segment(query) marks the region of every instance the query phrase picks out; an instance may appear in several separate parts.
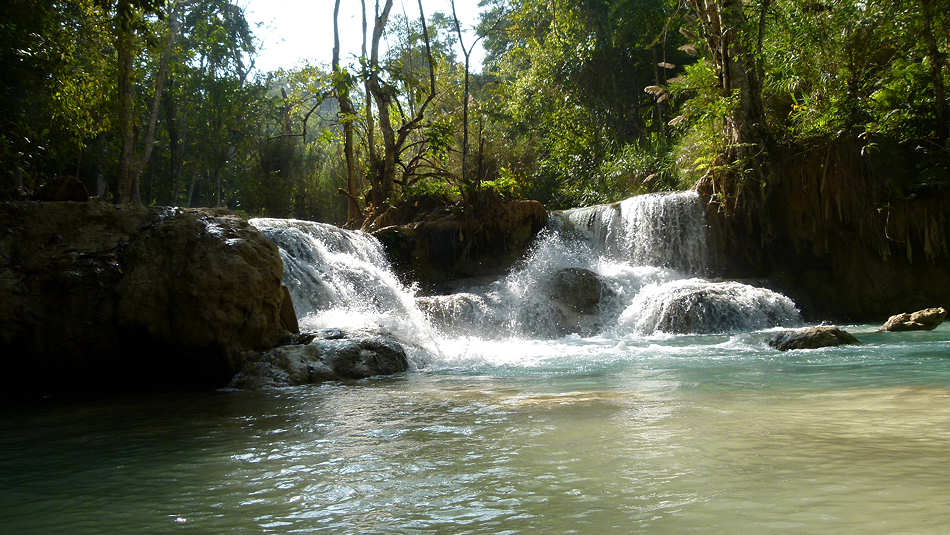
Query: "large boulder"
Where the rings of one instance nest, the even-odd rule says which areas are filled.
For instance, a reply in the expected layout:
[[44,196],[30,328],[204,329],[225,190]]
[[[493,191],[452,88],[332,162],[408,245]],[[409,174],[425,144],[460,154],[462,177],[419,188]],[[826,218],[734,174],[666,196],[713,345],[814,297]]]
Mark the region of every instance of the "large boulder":
[[231,386],[244,389],[255,389],[309,384],[329,380],[354,380],[375,376],[396,374],[408,370],[406,354],[400,343],[391,335],[365,330],[344,331],[337,329],[326,329],[298,337],[297,343],[272,349],[246,365],[232,380]]
[[947,313],[946,309],[942,307],[935,307],[922,310],[912,313],[904,313],[895,315],[890,317],[878,331],[903,331],[926,330],[933,330],[945,320]]
[[566,268],[555,272],[550,283],[550,298],[557,303],[564,306],[577,313],[595,313],[602,299],[610,291],[598,275],[592,271],[581,268]]
[[791,331],[787,331],[769,340],[768,344],[772,347],[781,351],[800,349],[812,349],[845,345],[856,345],[861,343],[854,336],[847,332],[834,327],[815,327]]
[[507,201],[498,199],[464,213],[436,214],[430,219],[382,228],[373,233],[385,247],[388,256],[394,267],[406,277],[431,289],[446,281],[463,278],[502,274],[523,256],[534,237],[547,223],[547,213],[542,205],[536,201],[519,200]]
[[250,354],[275,346],[294,326],[288,325],[286,293],[281,288],[282,263],[275,246],[240,217],[198,210],[120,206],[93,201],[48,203],[22,202],[0,204],[0,353],[5,365],[6,388],[24,391],[68,389],[126,389],[160,385],[219,386],[225,384]]
[[543,287],[547,297],[546,301],[532,302],[522,309],[519,315],[519,322],[527,331],[537,335],[547,334],[561,336],[572,334],[590,335],[602,329],[600,310],[602,302],[615,294],[596,272],[581,268],[565,268],[556,271]]

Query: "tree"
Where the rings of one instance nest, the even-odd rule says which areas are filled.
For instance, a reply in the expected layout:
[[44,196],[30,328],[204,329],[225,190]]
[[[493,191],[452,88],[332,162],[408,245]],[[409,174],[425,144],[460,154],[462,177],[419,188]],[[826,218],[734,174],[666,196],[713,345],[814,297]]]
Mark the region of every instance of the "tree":
[[116,0],[114,21],[118,71],[118,124],[121,142],[121,152],[119,162],[118,199],[119,203],[140,203],[138,180],[140,162],[136,155],[134,127],[134,88],[133,65],[136,30],[144,26],[144,13],[155,13],[159,11],[158,0]]
[[338,17],[340,4],[340,0],[336,0],[334,8],[334,44],[332,56],[332,63],[334,92],[340,108],[339,117],[344,129],[344,151],[346,163],[347,174],[345,195],[347,196],[347,227],[357,227],[361,221],[361,211],[358,203],[357,166],[354,150],[353,135],[353,123],[356,118],[355,108],[350,97],[351,79],[348,73],[340,68],[339,54],[340,54]]
[[938,143],[942,143],[947,140],[950,127],[950,115],[944,85],[945,54],[940,51],[933,27],[936,17],[935,0],[918,0],[920,11],[920,19],[922,23],[922,34],[927,46],[934,97],[934,104],[936,124],[935,132]]
[[[734,148],[752,146],[761,151],[763,140],[763,117],[761,76],[762,68],[757,63],[758,58],[748,50],[748,22],[741,0],[690,0],[690,4],[698,19],[698,24],[715,66],[720,88],[726,96],[738,91],[740,104],[726,123],[727,129],[724,133],[733,143]],[[759,8],[759,40],[761,41],[769,0],[763,0]],[[742,152],[750,153],[743,148]]]
[[657,110],[670,104],[641,91],[645,86],[656,85],[658,63],[664,63],[662,78],[666,77],[667,66],[675,68],[695,60],[677,48],[685,39],[664,29],[684,16],[677,2],[641,2],[633,0],[582,2],[567,0],[515,0],[494,2],[482,19],[481,30],[487,52],[485,78],[496,80],[481,98],[491,97],[492,103],[487,106],[491,135],[498,136],[504,148],[495,150],[502,181],[515,183],[518,190],[558,207],[610,201],[644,190],[670,188],[675,182],[664,159],[672,142],[671,133]]
[[465,46],[462,30],[456,13],[455,0],[450,0],[453,20],[458,42],[464,58],[464,79],[463,102],[463,119],[462,130],[463,134],[461,162],[460,169],[461,181],[466,189],[478,190],[481,177],[477,175],[472,181],[468,180],[467,159],[469,148],[469,137],[468,133],[469,117],[470,85],[469,78],[471,54],[475,46],[481,38],[480,36],[473,40],[469,48]]
[[[379,43],[384,31],[392,5],[392,0],[386,0],[381,13],[377,6],[369,65],[367,74],[368,84],[379,114],[378,125],[383,138],[383,155],[370,162],[372,189],[372,200],[375,206],[380,207],[389,201],[393,194],[398,166],[403,165],[404,174],[412,168],[411,163],[403,163],[400,158],[407,145],[410,135],[420,129],[428,107],[436,95],[436,81],[428,28],[421,0],[418,1],[422,31],[422,37],[425,47],[429,76],[429,85],[428,90],[421,104],[417,107],[413,104],[414,112],[409,115],[405,114],[399,105],[398,96],[393,85],[386,82],[383,78],[379,63]],[[395,105],[400,115],[400,124],[398,128],[394,127],[391,114]]]

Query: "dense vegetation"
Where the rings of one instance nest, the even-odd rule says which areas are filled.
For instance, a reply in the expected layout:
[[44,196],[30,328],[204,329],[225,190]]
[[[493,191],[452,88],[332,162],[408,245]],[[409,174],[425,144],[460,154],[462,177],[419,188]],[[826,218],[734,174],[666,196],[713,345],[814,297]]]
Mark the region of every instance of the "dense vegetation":
[[[365,2],[362,33],[364,44],[361,58],[346,57],[335,47],[333,63],[265,73],[254,69],[255,37],[240,7],[233,0],[10,0],[0,27],[0,164],[5,198],[23,195],[56,175],[78,176],[94,194],[126,203],[226,206],[252,214],[318,219],[355,225],[389,205],[427,197],[472,203],[486,189],[503,196],[537,198],[552,208],[616,200],[636,193],[690,187],[704,180],[719,188],[766,184],[775,155],[811,146],[849,142],[866,156],[896,147],[915,156],[909,192],[945,187],[950,181],[946,55],[950,49],[950,1],[938,0],[482,0],[483,13],[476,37],[464,31],[452,12],[426,12],[422,2],[410,2],[397,14],[391,0]],[[469,61],[475,38],[488,50],[483,70],[477,74]]]

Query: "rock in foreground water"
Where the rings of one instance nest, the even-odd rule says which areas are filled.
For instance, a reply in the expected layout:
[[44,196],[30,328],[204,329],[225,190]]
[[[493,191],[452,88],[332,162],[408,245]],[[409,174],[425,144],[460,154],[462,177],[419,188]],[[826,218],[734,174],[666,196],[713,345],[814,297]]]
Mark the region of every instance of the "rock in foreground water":
[[834,327],[814,327],[793,331],[787,331],[768,341],[770,346],[781,351],[800,349],[812,349],[845,345],[856,345],[861,343],[854,336],[847,332]]
[[391,375],[408,370],[408,361],[402,345],[391,335],[365,330],[344,331],[337,329],[326,329],[297,337],[302,343],[279,347],[262,354],[259,359],[248,363],[233,379],[231,385],[236,388],[253,389],[309,384],[329,380],[351,380],[383,375]]
[[903,331],[926,330],[933,330],[945,320],[947,313],[946,309],[942,307],[935,307],[922,310],[912,313],[904,313],[895,315],[890,317],[879,330],[882,331]]

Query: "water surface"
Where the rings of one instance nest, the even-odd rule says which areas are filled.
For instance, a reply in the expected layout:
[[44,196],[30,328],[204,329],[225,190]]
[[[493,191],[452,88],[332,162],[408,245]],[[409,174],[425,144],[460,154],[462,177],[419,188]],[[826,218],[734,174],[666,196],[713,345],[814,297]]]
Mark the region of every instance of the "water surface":
[[768,333],[616,339],[568,337],[549,341],[501,340],[478,344],[463,338],[445,341],[447,347],[472,346],[451,358],[400,377],[268,391],[130,397],[98,401],[54,400],[40,406],[7,408],[0,419],[0,515],[7,533],[460,533],[628,533],[740,532],[947,533],[950,506],[950,324],[925,333],[874,333],[872,326],[851,326],[865,346],[777,353],[763,344]]

